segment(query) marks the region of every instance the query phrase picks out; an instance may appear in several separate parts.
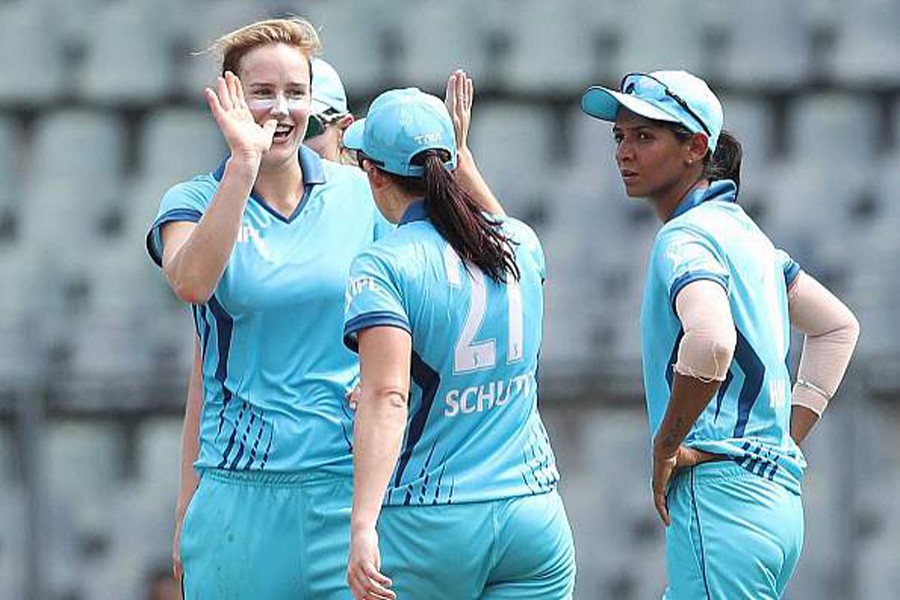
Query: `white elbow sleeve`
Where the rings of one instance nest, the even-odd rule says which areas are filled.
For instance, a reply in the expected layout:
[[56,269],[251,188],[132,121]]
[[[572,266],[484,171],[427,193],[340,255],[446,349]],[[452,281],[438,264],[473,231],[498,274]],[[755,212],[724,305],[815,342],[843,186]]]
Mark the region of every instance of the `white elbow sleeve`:
[[701,280],[687,285],[676,297],[676,312],[683,325],[684,333],[678,349],[677,361],[673,368],[677,373],[699,379],[704,382],[721,381],[725,379],[732,360],[736,343],[736,334],[727,294],[721,285],[712,281]]
[[802,273],[790,290],[789,303],[792,324],[806,334],[797,378],[792,395],[792,404],[806,407],[821,416],[842,380],[855,346],[859,333],[859,324],[850,310],[826,289],[811,277]]

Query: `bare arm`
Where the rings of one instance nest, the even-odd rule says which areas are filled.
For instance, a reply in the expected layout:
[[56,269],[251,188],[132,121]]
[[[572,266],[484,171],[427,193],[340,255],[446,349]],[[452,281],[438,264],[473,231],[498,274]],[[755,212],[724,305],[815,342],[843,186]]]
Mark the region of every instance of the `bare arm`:
[[381,326],[359,331],[359,350],[362,379],[365,383],[359,400],[354,428],[354,494],[351,521],[351,551],[348,567],[348,582],[357,598],[373,592],[390,596],[390,580],[380,573],[380,559],[375,528],[389,481],[398,459],[407,419],[411,352],[411,339],[409,333],[396,327]]
[[180,552],[180,537],[185,513],[198,485],[198,477],[193,465],[199,455],[199,425],[203,402],[202,365],[199,344],[199,340],[195,337],[194,359],[188,387],[182,435],[180,491],[177,503],[176,514],[176,525],[173,543],[173,558],[175,577],[180,580],[182,576],[182,566]]
[[258,125],[246,105],[240,83],[234,75],[227,73],[225,78],[220,78],[217,93],[207,88],[206,95],[208,104],[231,149],[231,154],[217,192],[198,224],[177,222],[165,225],[161,232],[163,244],[163,268],[171,287],[180,299],[193,304],[202,304],[207,302],[215,289],[228,261],[238,234],[247,199],[255,183],[262,157],[271,145],[276,123],[272,119],[263,126]]
[[858,339],[860,327],[853,313],[838,299],[810,275],[801,272],[793,282],[789,291],[789,308],[791,324],[806,335],[796,382],[792,394],[791,436],[798,445],[803,441],[818,421],[842,380]]
[[717,283],[700,279],[685,286],[676,297],[676,311],[684,330],[678,353],[671,392],[665,415],[654,437],[653,450],[653,486],[654,502],[662,520],[667,526],[671,523],[666,504],[666,490],[668,481],[676,468],[693,465],[708,459],[710,455],[682,446],[683,441],[718,389],[728,370],[736,343],[734,324],[726,291]]
[[505,211],[483,178],[478,169],[473,155],[468,146],[468,133],[471,120],[471,109],[474,97],[474,85],[471,79],[462,70],[456,70],[448,79],[445,100],[453,122],[456,135],[458,151],[458,161],[456,176],[461,185],[465,188],[476,202],[487,212],[496,216],[505,216]]

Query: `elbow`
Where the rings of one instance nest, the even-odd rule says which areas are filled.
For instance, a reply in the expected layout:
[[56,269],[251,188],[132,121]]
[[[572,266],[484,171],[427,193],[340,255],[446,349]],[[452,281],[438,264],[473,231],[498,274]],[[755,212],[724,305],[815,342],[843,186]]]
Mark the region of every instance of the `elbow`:
[[408,412],[408,395],[407,391],[398,386],[385,386],[376,388],[371,390],[370,394],[366,393],[366,386],[363,386],[363,397],[360,404],[367,402],[365,396],[370,395],[369,402],[370,405],[377,406],[384,410],[401,413],[404,415]]
[[202,305],[207,303],[212,296],[213,290],[182,277],[171,277],[170,275],[169,280],[172,290],[179,299],[189,304],[196,305]]
[[845,326],[846,336],[849,344],[853,347],[855,347],[861,331],[861,326],[856,316],[850,311],[849,317]]

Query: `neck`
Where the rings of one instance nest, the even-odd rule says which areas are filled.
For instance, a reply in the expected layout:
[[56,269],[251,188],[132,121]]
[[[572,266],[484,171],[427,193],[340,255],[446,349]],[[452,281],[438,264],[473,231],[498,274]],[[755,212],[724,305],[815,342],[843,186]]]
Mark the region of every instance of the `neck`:
[[418,196],[406,193],[397,186],[393,186],[384,189],[379,195],[378,204],[385,217],[388,221],[395,224],[399,222],[410,205],[421,198]]
[[298,160],[291,160],[275,166],[261,165],[254,190],[257,194],[263,197],[270,206],[287,217],[293,213],[302,198],[303,174]]
[[675,183],[670,187],[659,194],[651,198],[658,217],[662,222],[666,222],[685,198],[689,194],[696,189],[708,187],[709,181],[702,177],[702,173],[692,173],[691,176]]

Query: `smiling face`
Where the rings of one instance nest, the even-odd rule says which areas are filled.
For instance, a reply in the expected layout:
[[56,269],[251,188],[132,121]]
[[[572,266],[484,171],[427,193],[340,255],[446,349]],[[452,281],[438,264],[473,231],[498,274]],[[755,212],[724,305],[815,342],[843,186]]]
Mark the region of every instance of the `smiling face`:
[[274,118],[278,124],[271,149],[263,156],[263,165],[275,166],[296,158],[305,133],[310,113],[311,93],[309,60],[299,49],[285,44],[277,43],[263,46],[251,50],[241,59],[238,75],[241,81],[245,97],[255,120],[261,125]]

